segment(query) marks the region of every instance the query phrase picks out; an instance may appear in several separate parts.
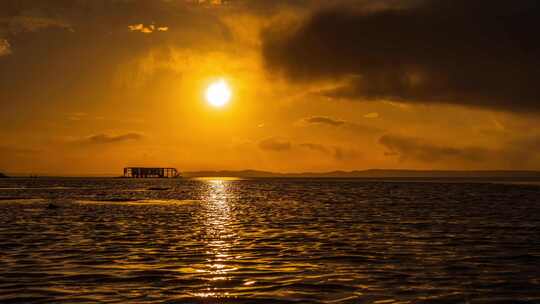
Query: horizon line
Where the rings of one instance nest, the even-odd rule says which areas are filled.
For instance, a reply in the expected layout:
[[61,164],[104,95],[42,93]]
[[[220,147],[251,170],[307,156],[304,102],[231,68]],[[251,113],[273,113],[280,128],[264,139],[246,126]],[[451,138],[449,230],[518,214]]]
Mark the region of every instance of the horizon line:
[[[536,170],[532,169],[472,169],[468,170],[460,169],[388,169],[373,168],[369,169],[336,170],[326,171],[300,171],[292,172],[270,171],[254,169],[240,169],[236,170],[230,169],[208,170],[200,170],[180,171],[181,175],[188,177],[218,177],[215,175],[200,175],[203,174],[210,174],[215,173],[246,174],[250,173],[255,174],[275,175],[278,177],[296,176],[300,177],[304,175],[320,176],[340,174],[344,175],[349,174],[357,174],[374,172],[381,173],[423,173],[427,174],[432,173],[445,174],[443,173],[454,174],[472,174],[476,173],[487,174],[492,173],[507,174],[506,177],[513,177],[509,174],[532,174],[536,177],[540,177],[540,169]],[[13,172],[5,171],[0,171],[2,173],[9,177],[105,177],[121,177],[123,174],[113,173],[77,173],[59,174],[40,172],[42,173]],[[407,177],[402,175],[396,177]],[[442,174],[438,177],[444,177]],[[410,176],[414,178],[419,176]],[[481,177],[488,177],[487,175]]]

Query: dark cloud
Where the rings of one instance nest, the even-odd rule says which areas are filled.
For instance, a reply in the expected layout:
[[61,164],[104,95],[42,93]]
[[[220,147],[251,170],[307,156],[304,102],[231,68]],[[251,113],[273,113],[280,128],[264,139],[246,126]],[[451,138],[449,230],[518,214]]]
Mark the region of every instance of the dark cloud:
[[321,153],[326,154],[332,157],[338,161],[342,161],[349,160],[355,158],[360,155],[354,150],[345,148],[337,146],[328,146],[316,143],[302,143],[297,146],[302,148]]
[[342,128],[351,132],[357,133],[361,133],[372,134],[384,132],[385,131],[375,126],[365,125],[343,120],[336,118],[325,116],[310,116],[312,117],[303,118],[300,122],[304,124],[311,125],[322,125],[339,128]]
[[331,151],[331,149],[327,148],[325,145],[313,143],[303,143],[298,145],[300,146],[300,147],[314,151],[325,153],[330,153]]
[[279,152],[300,151],[305,152],[310,151],[325,155],[339,161],[346,161],[358,157],[359,153],[352,149],[345,147],[308,142],[292,142],[284,139],[273,137],[260,141],[258,145],[260,149],[268,151]]
[[354,8],[358,8],[367,11],[374,11],[390,7],[404,7],[420,0],[334,0],[330,1],[326,0],[274,0],[270,1],[252,0],[230,0],[221,2],[227,6],[242,10],[242,11],[260,15],[271,15],[278,14],[283,11],[295,10],[295,13],[301,13],[305,11],[311,11],[315,9],[321,9],[326,7],[339,5]]
[[273,137],[275,138],[270,138],[260,141],[258,145],[260,149],[271,151],[281,152],[290,150],[292,148],[292,144],[288,141],[278,138]]
[[77,143],[94,145],[107,144],[117,143],[142,140],[145,137],[141,134],[132,132],[133,133],[128,133],[120,135],[115,135],[99,134],[93,135],[77,141]]
[[539,168],[540,162],[540,135],[535,134],[531,135],[523,136],[506,141],[501,141],[499,148],[488,148],[476,146],[465,146],[465,147],[435,144],[422,138],[391,134],[382,136],[378,142],[387,149],[386,155],[391,156],[397,156],[401,162],[417,161],[435,166],[442,164],[454,164],[459,166],[464,164],[470,166],[481,168],[487,165],[492,169],[524,169]]
[[409,7],[395,8],[372,11],[356,10],[346,7],[321,10],[305,20],[291,32],[291,26],[283,27],[275,26],[268,29],[262,34],[264,59],[268,68],[280,72],[293,81],[331,80],[344,82],[343,86],[324,94],[334,97],[367,100],[391,99],[403,102],[442,103],[515,111],[540,111],[540,82],[540,43],[536,29],[540,27],[540,6],[536,0],[507,1],[499,0],[454,1],[434,0],[425,0]]
[[333,155],[336,160],[340,161],[344,161],[356,158],[360,155],[357,151],[348,149],[344,149],[340,147],[335,147]]
[[309,117],[304,119],[304,122],[310,124],[322,124],[334,126],[341,126],[345,124],[346,122],[342,120],[336,119],[330,117],[322,116],[312,116],[314,117]]
[[474,147],[464,148],[458,148],[447,146],[441,146],[430,143],[418,138],[395,135],[385,135],[380,138],[379,142],[389,150],[388,155],[394,155],[399,156],[400,160],[405,161],[410,159],[425,162],[436,162],[454,160],[458,160],[470,162],[478,162],[483,160],[491,153],[488,150]]

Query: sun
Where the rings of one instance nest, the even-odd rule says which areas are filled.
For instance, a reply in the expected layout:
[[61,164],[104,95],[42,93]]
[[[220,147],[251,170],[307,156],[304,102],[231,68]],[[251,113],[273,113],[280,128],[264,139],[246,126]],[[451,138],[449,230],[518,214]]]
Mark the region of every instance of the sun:
[[230,88],[228,84],[225,80],[221,79],[221,80],[215,82],[209,85],[206,91],[206,99],[209,104],[215,107],[222,107],[226,105],[230,101],[232,93]]

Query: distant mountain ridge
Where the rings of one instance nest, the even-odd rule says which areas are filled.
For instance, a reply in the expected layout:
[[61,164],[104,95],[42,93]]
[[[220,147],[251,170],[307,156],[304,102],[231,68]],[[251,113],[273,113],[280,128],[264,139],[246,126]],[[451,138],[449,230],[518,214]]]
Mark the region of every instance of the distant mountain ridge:
[[[284,173],[256,170],[217,170],[195,171],[187,171],[181,172],[181,176],[186,178],[207,177],[267,178],[376,178],[396,178],[400,179],[415,178],[481,178],[520,179],[540,181],[540,171],[526,170],[475,170],[471,171],[461,170],[410,170],[388,169],[369,169],[367,170],[339,171],[319,172]],[[59,177],[87,177],[91,178],[110,177],[118,177],[118,175],[113,173],[93,174],[89,175],[85,174],[55,175],[43,174],[38,175],[21,173],[7,175],[0,173],[0,178],[19,177],[25,178],[30,177],[46,177],[50,178]]]
[[540,171],[522,171],[486,170],[466,171],[462,170],[458,171],[446,170],[397,170],[375,169],[368,170],[340,171],[321,172],[287,173],[278,173],[265,171],[251,170],[247,170],[233,171],[229,170],[215,171],[199,171],[183,172],[182,175],[186,177],[239,177],[248,178],[263,177],[286,178],[311,178],[315,177],[326,178],[540,178]]

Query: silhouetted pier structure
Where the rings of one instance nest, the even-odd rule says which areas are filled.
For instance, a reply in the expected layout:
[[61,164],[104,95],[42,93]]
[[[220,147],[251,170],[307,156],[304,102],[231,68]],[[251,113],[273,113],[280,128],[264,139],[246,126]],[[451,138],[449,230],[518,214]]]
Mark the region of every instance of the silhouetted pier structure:
[[180,175],[176,168],[171,168],[149,167],[128,167],[124,169],[124,173],[123,177],[128,178],[176,178],[180,176]]

